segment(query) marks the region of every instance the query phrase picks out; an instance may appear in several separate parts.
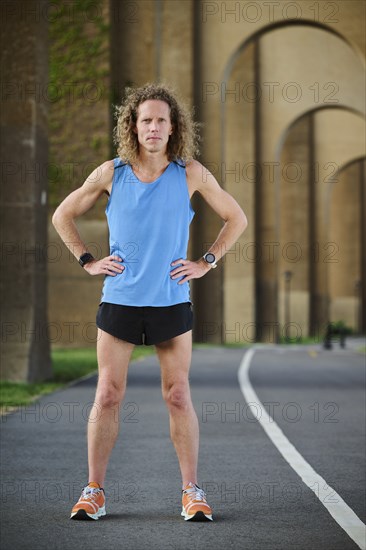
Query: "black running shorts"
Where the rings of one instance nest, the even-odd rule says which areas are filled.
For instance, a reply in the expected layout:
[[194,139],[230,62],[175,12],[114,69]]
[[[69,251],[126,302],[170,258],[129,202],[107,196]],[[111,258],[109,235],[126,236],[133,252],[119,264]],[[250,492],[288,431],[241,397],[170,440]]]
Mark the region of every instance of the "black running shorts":
[[193,325],[193,314],[191,301],[171,306],[161,307],[148,307],[126,306],[102,302],[99,306],[96,318],[96,323],[99,328],[117,338],[138,345],[144,344],[151,345],[165,341],[191,330]]

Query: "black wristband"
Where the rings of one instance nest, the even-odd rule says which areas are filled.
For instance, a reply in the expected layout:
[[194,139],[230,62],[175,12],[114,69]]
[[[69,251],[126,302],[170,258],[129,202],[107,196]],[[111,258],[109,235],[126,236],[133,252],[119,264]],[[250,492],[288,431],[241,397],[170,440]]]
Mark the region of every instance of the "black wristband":
[[79,264],[83,267],[88,263],[94,260],[95,259],[89,252],[82,254],[79,259]]

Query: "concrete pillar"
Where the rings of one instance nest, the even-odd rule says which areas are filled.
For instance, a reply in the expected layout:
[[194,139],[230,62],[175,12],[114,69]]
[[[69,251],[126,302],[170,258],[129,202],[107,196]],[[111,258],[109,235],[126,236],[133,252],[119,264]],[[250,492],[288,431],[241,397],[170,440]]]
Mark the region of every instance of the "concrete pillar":
[[[222,186],[219,140],[215,140],[213,148],[207,146],[213,136],[217,136],[220,126],[220,117],[215,111],[216,98],[208,97],[206,91],[208,84],[205,80],[206,59],[202,52],[204,48],[205,30],[202,25],[202,7],[199,2],[194,2],[194,54],[193,77],[194,103],[197,121],[203,124],[200,132],[202,139],[201,155],[199,159],[206,168],[211,171]],[[221,343],[223,328],[223,306],[224,302],[223,289],[223,263],[219,262],[218,268],[211,270],[204,278],[194,280],[191,286],[195,311],[195,324],[193,334],[194,340],[206,343]],[[193,198],[192,204],[196,214],[192,229],[193,244],[191,254],[192,259],[197,259],[203,255],[215,240],[222,226],[222,222],[200,196],[196,194]],[[203,172],[202,177],[206,177]],[[217,86],[217,82],[213,83]]]
[[[289,130],[281,155],[280,168],[280,202],[279,223],[280,227],[279,250],[279,320],[282,337],[294,338],[308,335],[309,302],[308,297],[308,282],[309,264],[311,260],[311,250],[309,246],[308,230],[309,226],[309,173],[311,169],[309,161],[309,116],[303,116]],[[291,272],[288,297],[285,279],[285,272]],[[287,312],[287,298],[289,298],[289,311]]]
[[[250,95],[253,91],[254,73],[254,56],[255,44],[251,43],[236,59],[230,78],[227,83],[222,110],[222,139],[223,155],[221,184],[238,202],[246,213],[248,220],[248,227],[222,260],[224,277],[224,314],[222,337],[224,343],[254,342],[255,336],[254,309],[255,305],[254,288],[254,271],[258,247],[255,241],[255,218],[254,213],[255,183],[254,145],[253,140],[248,139],[248,131],[254,127],[255,108]],[[249,83],[248,88],[243,87],[244,83]]]
[[332,260],[328,265],[329,276],[330,316],[331,321],[342,321],[357,331],[359,323],[359,290],[357,284],[361,279],[361,267],[360,218],[362,213],[360,207],[360,172],[361,162],[352,163],[338,174],[332,191],[330,208],[329,239],[334,252],[328,259]]
[[312,285],[311,294],[311,334],[318,336],[324,333],[325,327],[330,319],[329,268],[332,264],[339,264],[341,255],[340,245],[337,238],[333,239],[330,231],[331,211],[333,200],[334,188],[338,185],[339,177],[339,170],[355,158],[361,157],[365,150],[365,123],[362,117],[344,109],[322,109],[314,115],[314,156],[313,193],[314,256],[313,256],[311,280]]
[[2,336],[1,359],[1,378],[19,381],[40,381],[52,376],[48,335],[47,310],[47,177],[48,139],[46,93],[48,74],[48,41],[47,0],[22,0],[17,2],[4,2],[1,41],[3,90],[7,90],[2,96],[1,141],[1,162],[4,179],[1,197],[0,214],[3,251],[1,276],[1,324]]
[[362,334],[366,334],[366,237],[365,239],[366,231],[366,160],[364,160],[359,162],[360,177],[359,181],[360,191],[360,234],[361,254],[360,252],[361,259],[360,278],[361,284],[359,301],[360,299],[359,308],[360,308],[359,323],[360,330]]
[[192,105],[193,95],[192,83],[193,79],[193,5],[191,0],[187,0],[183,2],[172,2],[168,0],[139,0],[129,3],[125,3],[118,0],[111,0],[110,11],[111,33],[111,71],[113,95],[112,101],[120,102],[125,86],[140,86],[148,82],[158,82],[162,81],[170,84],[177,89],[188,104]]
[[[278,191],[279,173],[278,168],[273,161],[274,157],[273,149],[273,137],[269,130],[270,124],[266,116],[268,109],[267,101],[261,96],[255,103],[256,112],[255,117],[255,153],[257,174],[255,206],[256,240],[259,250],[258,258],[255,267],[256,327],[256,340],[271,342],[277,342],[279,337],[278,308],[278,250],[279,234],[277,206],[278,202]],[[257,41],[255,54],[256,77],[255,81],[258,90],[262,88],[265,78],[262,68],[263,62],[262,43]]]
[[110,11],[111,39],[111,71],[112,103],[120,103],[125,86],[138,86],[150,81],[155,80],[157,59],[154,45],[156,17],[154,8],[158,9],[151,0],[126,3],[116,0],[111,0]]

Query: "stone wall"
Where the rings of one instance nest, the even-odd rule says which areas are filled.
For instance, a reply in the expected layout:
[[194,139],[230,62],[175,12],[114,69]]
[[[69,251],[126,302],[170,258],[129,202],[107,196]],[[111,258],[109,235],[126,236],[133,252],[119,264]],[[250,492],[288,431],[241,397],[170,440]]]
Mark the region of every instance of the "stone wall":
[[[111,85],[110,62],[110,31],[111,21],[109,0],[100,0],[87,3],[78,1],[61,3],[62,9],[57,10],[57,16],[50,21],[50,63],[54,89],[53,99],[50,103],[50,203],[48,227],[49,250],[48,261],[49,285],[48,289],[50,336],[52,346],[95,346],[96,337],[95,316],[100,297],[103,277],[90,277],[80,266],[72,254],[62,242],[52,225],[51,218],[56,206],[73,190],[81,186],[88,175],[101,163],[115,156],[111,141],[112,122],[110,118]],[[98,259],[108,254],[108,233],[104,213],[107,197],[103,197],[77,223],[81,237]]]
[[[91,276],[81,267],[76,259],[62,242],[52,225],[49,226],[49,309],[50,325],[49,329],[51,344],[58,347],[84,347],[95,346],[97,335],[95,318],[100,299],[103,282],[103,276]],[[80,219],[77,223],[79,232],[91,253],[96,257],[103,257],[109,254],[107,225],[105,221],[96,219]]]

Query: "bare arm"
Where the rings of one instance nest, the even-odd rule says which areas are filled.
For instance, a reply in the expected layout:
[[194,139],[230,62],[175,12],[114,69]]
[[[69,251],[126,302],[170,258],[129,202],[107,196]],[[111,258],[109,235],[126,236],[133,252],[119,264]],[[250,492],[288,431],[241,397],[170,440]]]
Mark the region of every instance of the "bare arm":
[[[87,212],[94,205],[104,192],[110,192],[114,170],[113,160],[104,163],[95,169],[87,178],[82,186],[68,195],[55,211],[52,220],[53,225],[63,241],[78,260],[83,253],[87,252],[87,248],[79,233],[75,223],[75,219]],[[124,268],[117,263],[121,259],[113,256],[109,256],[98,261],[96,260],[85,265],[85,270],[92,275],[103,274],[115,275],[117,272],[121,272]]]
[[[221,188],[214,176],[197,161],[192,161],[187,167],[187,177],[190,188],[193,192],[198,191],[209,205],[220,217],[225,222],[215,241],[207,252],[212,252],[215,256],[217,260],[221,259],[236,241],[247,227],[247,218],[239,204],[231,195]],[[183,266],[176,269],[171,272],[172,278],[186,276],[177,284],[181,284],[191,279],[201,277],[212,268],[201,258],[195,262],[191,262],[187,260],[178,260],[171,265],[183,263]]]

